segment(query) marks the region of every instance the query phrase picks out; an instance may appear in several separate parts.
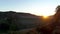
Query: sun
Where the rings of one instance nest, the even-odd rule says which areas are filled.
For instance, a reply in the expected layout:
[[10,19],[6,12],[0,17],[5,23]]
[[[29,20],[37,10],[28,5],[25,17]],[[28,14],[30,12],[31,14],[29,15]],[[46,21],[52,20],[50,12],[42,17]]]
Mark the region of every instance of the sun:
[[49,18],[47,17],[51,15],[47,13],[46,13],[42,13],[43,18]]
[[42,15],[44,19],[50,18],[48,17],[55,14],[54,12],[49,13],[51,12],[46,12],[42,13],[41,17]]
[[48,18],[48,16],[43,16],[43,18]]
[[40,15],[44,17],[42,18],[49,18],[47,17],[51,16],[55,14],[55,12],[47,11],[39,13],[42,14]]

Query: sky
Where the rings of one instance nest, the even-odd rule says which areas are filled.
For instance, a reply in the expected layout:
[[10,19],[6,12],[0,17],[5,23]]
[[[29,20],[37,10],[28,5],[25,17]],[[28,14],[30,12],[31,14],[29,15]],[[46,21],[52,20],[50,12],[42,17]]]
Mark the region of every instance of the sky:
[[22,12],[29,13],[41,16],[42,15],[53,15],[55,13],[55,9],[59,4],[60,6],[60,0],[0,0],[0,11],[11,11]]

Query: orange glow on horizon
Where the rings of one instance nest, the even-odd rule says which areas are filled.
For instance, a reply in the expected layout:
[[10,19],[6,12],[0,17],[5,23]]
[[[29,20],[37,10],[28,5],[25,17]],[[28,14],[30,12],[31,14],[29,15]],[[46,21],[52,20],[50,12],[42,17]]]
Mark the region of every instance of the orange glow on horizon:
[[48,16],[43,16],[44,19],[48,18]]

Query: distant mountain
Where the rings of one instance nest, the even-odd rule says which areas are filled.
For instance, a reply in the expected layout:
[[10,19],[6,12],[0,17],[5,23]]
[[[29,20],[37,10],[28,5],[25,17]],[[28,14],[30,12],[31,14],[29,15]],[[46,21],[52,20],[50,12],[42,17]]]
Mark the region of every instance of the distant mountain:
[[0,25],[2,23],[6,23],[12,25],[10,24],[16,25],[18,29],[22,29],[35,27],[38,25],[40,25],[41,22],[40,19],[41,21],[40,17],[29,13],[24,13],[11,11],[6,11],[8,12],[0,12]]

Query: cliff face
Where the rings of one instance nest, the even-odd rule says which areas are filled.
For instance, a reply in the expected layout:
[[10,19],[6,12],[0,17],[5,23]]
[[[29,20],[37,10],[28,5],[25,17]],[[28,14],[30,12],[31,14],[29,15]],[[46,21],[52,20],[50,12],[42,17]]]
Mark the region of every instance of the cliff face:
[[11,25],[16,25],[18,29],[21,29],[34,27],[39,24],[40,24],[40,22],[39,17],[28,13],[21,13],[10,11],[8,12],[0,12],[0,24],[3,23],[5,23]]

